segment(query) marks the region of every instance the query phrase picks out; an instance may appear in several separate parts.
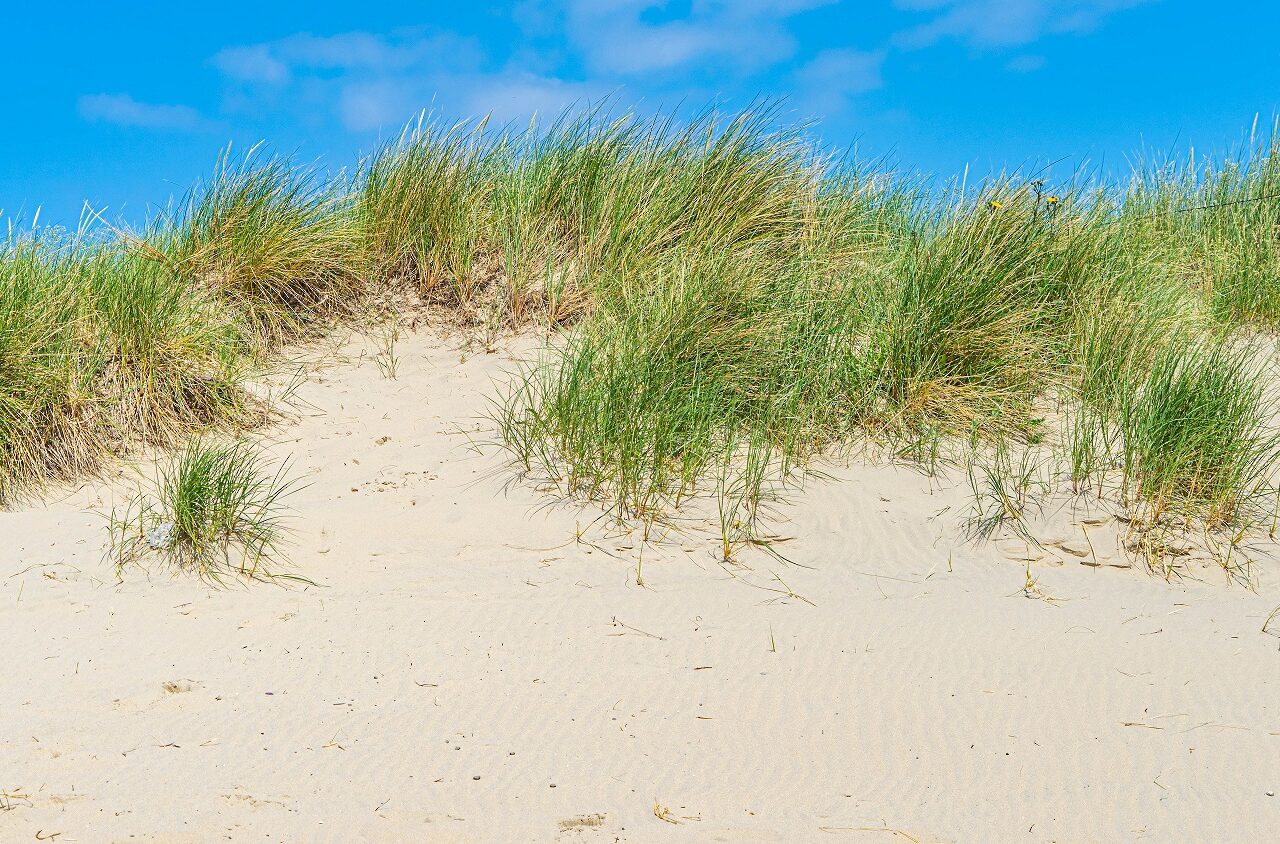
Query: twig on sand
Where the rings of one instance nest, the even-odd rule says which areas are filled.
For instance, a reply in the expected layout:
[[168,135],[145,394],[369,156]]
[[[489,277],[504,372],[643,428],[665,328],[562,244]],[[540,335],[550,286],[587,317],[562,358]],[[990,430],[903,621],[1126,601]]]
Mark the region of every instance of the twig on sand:
[[662,806],[655,798],[653,809],[654,816],[663,821],[677,826],[685,821],[697,821],[701,820],[700,816],[676,816],[669,807]]
[[653,813],[658,819],[671,824],[676,825],[680,824],[681,820],[672,815],[670,809],[663,806],[655,800],[653,808]]
[[889,833],[895,837],[900,836],[911,842],[919,843],[919,839],[902,830],[885,826],[875,827],[831,827],[823,826],[818,828],[824,832],[837,832],[852,831],[861,832],[865,831],[870,832],[884,832]]
[[[632,632],[661,641],[665,641],[665,637],[650,633],[631,626],[621,622],[614,616],[611,621],[612,626],[619,627]],[[609,635],[625,635],[625,633],[617,633]]]
[[1025,576],[1025,582],[1022,592],[1025,597],[1029,598],[1042,600],[1053,605],[1059,600],[1045,592],[1039,585],[1039,578],[1032,575],[1031,572],[1030,562],[1028,562],[1026,567]]
[[[1270,628],[1273,622],[1280,613],[1280,606],[1277,606],[1268,616],[1264,622],[1261,629],[1264,634],[1273,632]],[[1274,631],[1279,635],[1280,631]]]
[[12,811],[15,807],[15,801],[28,806],[32,805],[30,795],[20,789],[15,791],[0,790],[0,811]]

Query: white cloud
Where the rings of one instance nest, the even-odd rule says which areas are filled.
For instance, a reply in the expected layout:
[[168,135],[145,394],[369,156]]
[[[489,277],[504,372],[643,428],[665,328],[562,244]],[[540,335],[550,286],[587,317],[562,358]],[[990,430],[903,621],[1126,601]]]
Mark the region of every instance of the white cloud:
[[349,131],[362,133],[397,128],[421,110],[436,110],[457,117],[479,117],[491,114],[498,123],[558,112],[574,104],[597,100],[610,93],[606,84],[558,79],[525,52],[504,66],[486,68],[486,58],[474,42],[454,35],[410,30],[387,34],[353,32],[324,36],[302,33],[271,42],[226,48],[211,59],[229,83],[225,105],[243,112],[259,111],[263,106],[296,110],[313,122],[319,115],[335,120]]
[[427,33],[420,30],[404,30],[396,33],[380,34],[358,31],[325,36],[301,33],[274,41],[224,48],[212,58],[212,64],[230,78],[238,81],[280,85],[288,84],[296,75],[320,71],[367,72],[382,75],[423,69],[471,65],[480,60],[479,49],[471,40],[447,33]]
[[562,4],[526,4],[525,16],[546,28],[558,9],[563,16],[563,28],[571,43],[594,73],[626,77],[668,71],[715,62],[719,68],[742,72],[760,69],[789,59],[796,51],[796,42],[786,28],[787,19],[802,11],[830,4],[833,0],[693,0],[687,17],[663,19],[665,3],[658,0],[568,0]]
[[600,102],[612,92],[597,83],[567,81],[555,78],[517,72],[497,76],[466,79],[465,93],[458,104],[460,112],[470,115],[490,115],[499,124],[537,117],[541,120],[556,117],[573,106]]
[[810,61],[799,68],[794,75],[798,94],[810,111],[823,116],[833,116],[845,110],[854,96],[880,88],[883,83],[881,71],[887,52],[882,50],[868,52],[850,49],[834,49],[820,52]]
[[385,35],[369,32],[344,32],[328,36],[317,36],[307,32],[253,45],[229,47],[214,56],[211,63],[228,76],[243,82],[262,82],[278,86],[291,81],[294,73],[321,70],[366,71],[380,73],[402,72],[427,65],[472,64],[480,51],[469,39],[447,33],[429,33],[414,28]]
[[241,113],[293,111],[309,122],[333,120],[355,133],[391,129],[424,108],[469,118],[492,112],[498,121],[526,119],[534,112],[544,115],[625,92],[628,101],[644,97],[660,107],[688,97],[713,98],[741,87],[740,83],[772,70],[783,83],[794,82],[810,101],[841,109],[853,95],[877,86],[884,53],[837,49],[812,58],[798,71],[792,67],[798,48],[791,30],[793,16],[837,0],[691,0],[676,10],[664,0],[525,0],[512,13],[522,35],[499,56],[487,55],[477,40],[420,28],[387,33],[351,32],[328,35],[300,33],[273,41],[227,47],[210,60],[226,81],[223,108]]
[[1048,34],[1076,33],[1091,30],[1110,14],[1143,4],[1150,0],[896,0],[896,5],[902,10],[934,13],[932,19],[899,33],[893,41],[899,46],[911,49],[930,46],[946,39],[958,39],[979,47],[1005,47],[1029,44]]
[[254,81],[277,85],[288,82],[291,74],[287,63],[273,55],[268,44],[226,48],[213,57],[212,62],[218,69],[231,78],[243,81]]
[[210,125],[196,109],[183,105],[158,104],[141,102],[126,94],[96,94],[81,96],[78,102],[78,112],[84,119],[135,127],[184,131],[195,131]]
[[423,110],[438,111],[462,118],[490,117],[497,124],[558,115],[572,106],[600,102],[610,91],[593,83],[574,82],[517,71],[440,77],[427,81],[389,78],[375,81],[343,84],[338,92],[338,117],[348,130],[360,132],[398,127]]
[[353,132],[365,132],[398,125],[414,113],[429,106],[437,93],[479,72],[484,58],[475,42],[453,34],[411,29],[384,34],[359,31],[320,36],[304,32],[273,41],[225,48],[210,60],[228,82],[225,107],[249,113],[263,107],[303,111],[308,122],[327,116]]
[[369,131],[404,121],[415,110],[410,92],[393,80],[376,80],[342,85],[337,95],[337,110],[339,118],[344,126],[353,131]]

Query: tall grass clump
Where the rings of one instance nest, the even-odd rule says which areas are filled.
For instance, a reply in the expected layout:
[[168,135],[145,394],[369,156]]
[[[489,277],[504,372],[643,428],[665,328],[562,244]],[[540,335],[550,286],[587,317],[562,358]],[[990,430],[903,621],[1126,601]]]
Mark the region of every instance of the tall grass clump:
[[[590,303],[583,320],[522,373],[496,412],[504,441],[524,470],[552,481],[571,494],[615,502],[620,514],[652,522],[704,492],[717,500],[723,522],[752,524],[775,487],[820,455],[861,443],[878,444],[933,464],[948,437],[958,443],[948,454],[969,461],[1043,445],[1066,458],[1075,489],[1118,489],[1121,500],[1154,522],[1174,513],[1212,527],[1245,523],[1276,467],[1256,355],[1221,335],[1246,318],[1213,295],[1212,257],[1232,256],[1233,268],[1268,259],[1260,246],[1230,234],[1233,225],[1265,240],[1276,233],[1265,215],[1267,157],[1237,169],[1144,174],[1125,190],[1066,184],[1055,194],[1041,181],[1002,177],[974,194],[922,192],[891,176],[834,166],[791,136],[746,116],[698,136],[668,135],[664,127],[614,123],[593,134],[580,123],[555,127],[543,155],[524,164],[528,181],[544,167],[549,183],[520,218],[550,220],[541,242],[563,244],[556,266],[571,266]],[[675,162],[681,175],[647,179]],[[1050,479],[1056,471],[1039,456],[1033,462]]]
[[262,416],[248,389],[248,380],[258,369],[247,330],[231,307],[205,288],[180,277],[129,244],[60,233],[17,236],[0,249],[0,501],[8,501],[52,482],[65,481],[96,470],[106,459],[139,440],[155,444],[174,443],[210,427],[247,425]]
[[757,278],[744,277],[742,270],[722,261],[675,266],[648,291],[583,327],[538,368],[528,371],[501,415],[506,440],[529,468],[549,473],[572,494],[615,499],[628,513],[645,518],[655,517],[696,489],[707,468],[738,442],[741,427],[758,423],[768,404],[771,341],[778,329],[778,315]]
[[[818,163],[800,132],[774,127],[770,110],[765,109],[724,119],[708,112],[679,127],[669,118],[642,119],[632,114],[611,120],[594,111],[581,118],[567,118],[513,141],[515,170],[500,198],[500,225],[515,261],[538,269],[549,259],[558,261],[594,297],[630,293],[630,283],[678,256],[731,253],[765,243],[777,247],[797,232],[819,185]],[[620,285],[612,290],[600,290],[601,282]]]
[[[625,512],[651,518],[701,490],[732,490],[737,502],[719,503],[751,520],[772,485],[822,451],[868,437],[908,441],[927,429],[995,437],[1024,434],[1032,419],[1031,403],[1048,382],[1048,351],[1040,326],[1046,304],[1040,270],[1048,250],[1029,203],[1018,195],[934,212],[924,220],[908,195],[867,182],[823,185],[814,165],[807,196],[794,195],[789,218],[742,249],[707,256],[694,243],[662,264],[641,269],[626,265],[591,283],[600,291],[595,311],[542,365],[526,371],[499,415],[505,440],[527,470],[552,477],[574,493],[617,500]],[[912,217],[921,228],[900,243],[893,236]]]
[[614,500],[623,512],[652,522],[703,490],[716,489],[728,523],[750,524],[771,483],[820,446],[845,438],[865,404],[866,373],[858,358],[867,275],[878,273],[867,259],[884,247],[900,199],[891,187],[847,179],[825,182],[826,162],[805,146],[797,132],[773,130],[765,116],[748,114],[722,123],[709,116],[678,132],[665,121],[564,122],[522,153],[520,179],[524,206],[506,220],[538,221],[590,304],[586,317],[558,342],[539,365],[526,370],[498,413],[505,441],[528,471],[552,477],[569,493]]
[[116,230],[12,233],[0,247],[0,502],[91,472],[136,441],[172,445],[211,428],[237,428],[263,418],[247,384],[279,343],[362,313],[371,279],[365,271],[364,233],[344,183],[326,180],[257,149],[237,160],[224,153],[208,183],[194,190],[179,211],[156,220],[139,235]]
[[865,338],[865,368],[874,374],[872,387],[881,400],[886,421],[939,427],[962,433],[977,427],[986,433],[1017,431],[1030,418],[1029,403],[1045,386],[1049,372],[1045,337],[1037,329],[1047,305],[1042,281],[1049,244],[1027,195],[997,188],[973,205],[943,212],[923,233],[900,249],[867,299],[871,311]]
[[228,147],[207,182],[193,191],[175,216],[160,221],[142,245],[143,254],[153,257],[176,275],[216,293],[240,312],[268,347],[359,311],[368,279],[364,271],[363,228],[341,180],[325,181],[312,171],[295,167],[289,160],[255,148],[236,159]]
[[[1067,415],[1065,451],[1068,455],[1073,489],[1115,501],[1128,525],[1126,548],[1145,557],[1150,568],[1172,575],[1175,557],[1198,545],[1233,574],[1248,583],[1248,554],[1232,556],[1243,541],[1265,523],[1273,527],[1276,516],[1277,471],[1280,467],[1280,436],[1275,428],[1276,400],[1267,385],[1273,374],[1265,346],[1213,332],[1188,332],[1161,337],[1143,347],[1129,332],[1115,337],[1114,356],[1091,386],[1088,381]],[[1143,363],[1148,348],[1156,349]]]
[[221,443],[196,438],[160,468],[149,489],[140,490],[121,511],[113,512],[110,518],[111,542],[110,554],[120,572],[126,566],[155,558],[173,567],[217,582],[226,573],[249,577],[274,577],[285,560],[284,547],[288,534],[286,523],[289,513],[284,499],[299,488],[297,482],[287,477],[287,463],[274,470],[244,441]]
[[1248,142],[1240,151],[1221,160],[1197,160],[1193,153],[1183,162],[1172,161],[1159,166],[1140,168],[1126,193],[1120,220],[1137,224],[1156,234],[1166,245],[1177,247],[1186,266],[1187,281],[1197,290],[1212,313],[1225,324],[1273,327],[1280,323],[1280,123],[1266,136],[1258,137],[1256,120]]
[[0,505],[48,481],[70,478],[94,464],[90,439],[96,409],[90,386],[81,370],[80,315],[78,298],[71,280],[78,268],[78,259],[62,245],[49,239],[23,238],[0,248]]
[[399,138],[377,151],[366,164],[359,186],[358,215],[365,229],[373,267],[377,272],[410,280],[422,293],[443,293],[456,302],[469,300],[478,281],[472,272],[474,264],[493,249],[490,171],[501,161],[502,149],[487,143],[483,124],[474,127],[463,124],[443,127],[420,120],[406,129]]
[[1253,149],[1251,158],[1243,163],[1229,162],[1207,180],[1198,197],[1205,206],[1200,224],[1203,230],[1205,260],[1210,277],[1210,301],[1215,312],[1224,319],[1275,327],[1280,321],[1280,134],[1278,130],[1264,144]]
[[681,125],[672,118],[643,119],[633,114],[613,115],[601,108],[563,117],[546,126],[492,129],[487,124],[443,126],[421,120],[372,156],[363,169],[357,206],[379,271],[411,279],[423,292],[468,306],[483,305],[511,328],[539,318],[554,326],[578,317],[611,292],[600,288],[603,280],[625,284],[646,268],[657,268],[688,250],[716,254],[795,233],[819,181],[801,132],[772,128],[768,109],[724,120],[709,112]]
[[1280,440],[1270,423],[1275,419],[1276,403],[1265,395],[1265,369],[1257,348],[1247,344],[1203,340],[1169,346],[1158,356],[1136,394],[1122,406],[1120,418],[1127,492],[1148,505],[1153,522],[1166,514],[1195,517],[1212,527],[1235,524],[1250,517],[1267,489],[1280,456]]
[[84,267],[83,290],[89,333],[86,359],[97,379],[97,390],[108,398],[103,408],[122,439],[135,435],[153,443],[168,443],[216,424],[236,424],[250,421],[254,409],[245,387],[252,371],[247,330],[230,307],[207,290],[175,275],[166,267],[133,250],[112,248],[103,250]]

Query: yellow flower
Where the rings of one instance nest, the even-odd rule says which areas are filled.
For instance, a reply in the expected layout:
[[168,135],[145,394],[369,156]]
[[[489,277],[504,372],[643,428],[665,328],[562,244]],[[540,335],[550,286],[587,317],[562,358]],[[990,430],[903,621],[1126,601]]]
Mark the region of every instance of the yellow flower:
[[1054,205],[1059,202],[1059,198],[1055,195],[1051,195],[1046,200],[1049,205]]
[[1002,202],[992,200],[988,203],[990,209],[994,210],[998,210],[1004,207]]

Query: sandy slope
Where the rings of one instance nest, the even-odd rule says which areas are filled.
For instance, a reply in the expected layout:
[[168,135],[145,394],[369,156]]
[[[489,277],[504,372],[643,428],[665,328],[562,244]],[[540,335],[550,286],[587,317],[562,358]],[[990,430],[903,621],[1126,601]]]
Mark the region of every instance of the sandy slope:
[[[696,535],[644,550],[643,587],[636,586],[637,543],[592,532],[592,542],[573,542],[580,515],[492,474],[497,462],[465,447],[507,356],[461,357],[438,340],[417,337],[402,345],[399,380],[384,380],[368,360],[331,369],[300,391],[312,408],[273,435],[314,483],[295,498],[301,534],[296,564],[324,588],[209,590],[188,579],[132,572],[120,586],[100,557],[105,533],[90,508],[108,506],[119,486],[85,487],[41,508],[0,514],[0,642],[5,656],[0,698],[0,841],[161,841],[1264,841],[1280,826],[1280,728],[1280,640],[1259,631],[1279,599],[1280,563],[1263,565],[1258,593],[1225,584],[1220,575],[1171,585],[1135,569],[1085,567],[1071,552],[1050,553],[1032,566],[1049,601],[1026,597],[1019,548],[959,544],[953,515],[965,496],[903,468],[852,467],[841,482],[813,484],[787,510],[785,554],[811,569],[752,556],[749,569],[727,572]],[[1110,527],[1092,537],[1105,559]]]

